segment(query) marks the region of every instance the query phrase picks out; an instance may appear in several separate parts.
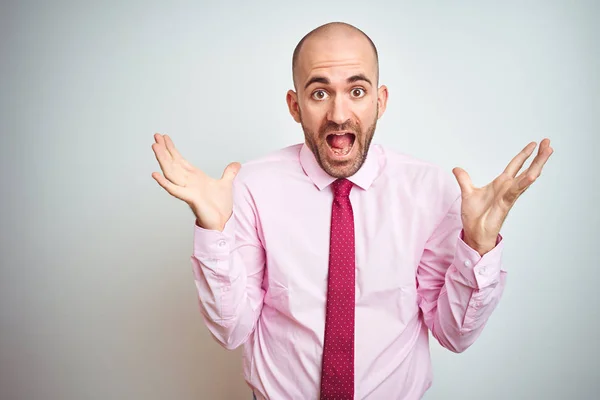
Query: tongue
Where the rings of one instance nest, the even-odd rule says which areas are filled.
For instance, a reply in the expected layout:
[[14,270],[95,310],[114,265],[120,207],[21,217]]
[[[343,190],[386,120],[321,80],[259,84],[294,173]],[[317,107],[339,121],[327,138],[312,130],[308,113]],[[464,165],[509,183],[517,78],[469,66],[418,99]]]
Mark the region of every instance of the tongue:
[[344,149],[350,147],[351,145],[352,136],[349,134],[345,134],[343,135],[332,135],[330,141],[331,148],[332,147],[338,149]]

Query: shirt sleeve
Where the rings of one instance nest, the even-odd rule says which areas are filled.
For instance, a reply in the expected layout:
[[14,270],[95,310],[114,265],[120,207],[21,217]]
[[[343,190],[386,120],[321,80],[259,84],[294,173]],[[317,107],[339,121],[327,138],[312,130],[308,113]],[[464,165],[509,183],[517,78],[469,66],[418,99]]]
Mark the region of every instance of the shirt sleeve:
[[191,259],[201,312],[205,323],[214,338],[226,349],[235,349],[246,341],[255,328],[262,309],[265,291],[262,286],[265,261],[265,251],[259,239],[256,227],[257,215],[248,187],[234,180],[234,205],[233,214],[227,222],[223,231],[207,230],[194,224],[194,245]]
[[417,272],[417,286],[419,306],[423,312],[425,323],[442,346],[454,352],[462,352],[472,345],[484,328],[490,316],[501,298],[505,284],[506,272],[501,267],[501,256],[504,243],[501,234],[497,237],[496,247],[482,257],[464,242],[461,215],[461,196],[452,203],[450,208],[427,242]]

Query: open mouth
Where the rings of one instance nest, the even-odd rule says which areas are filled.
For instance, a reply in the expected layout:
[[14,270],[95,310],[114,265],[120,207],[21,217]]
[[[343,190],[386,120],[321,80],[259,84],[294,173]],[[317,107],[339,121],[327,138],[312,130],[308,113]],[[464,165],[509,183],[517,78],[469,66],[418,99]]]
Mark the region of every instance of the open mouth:
[[355,134],[348,132],[336,132],[327,135],[326,140],[330,148],[335,155],[340,156],[345,156],[349,154],[352,149],[353,145],[355,141]]

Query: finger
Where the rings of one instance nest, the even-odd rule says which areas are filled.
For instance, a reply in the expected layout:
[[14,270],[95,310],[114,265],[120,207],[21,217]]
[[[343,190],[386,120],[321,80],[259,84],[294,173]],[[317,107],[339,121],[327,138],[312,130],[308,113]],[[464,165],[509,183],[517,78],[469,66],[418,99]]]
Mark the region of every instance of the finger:
[[549,140],[544,147],[540,151],[527,170],[523,171],[516,179],[517,183],[517,190],[523,191],[529,187],[541,175],[541,171],[551,155],[553,154],[553,149],[549,145]]
[[516,193],[514,196],[517,197],[524,192],[535,182],[536,178],[535,176],[528,174],[522,174],[516,181],[514,187],[512,191]]
[[155,154],[162,159],[166,161],[168,161],[172,160],[171,154],[168,152],[165,141],[164,136],[158,133],[157,132],[154,136],[154,138],[156,143],[152,145],[153,149],[156,149]]
[[527,187],[526,187],[521,190],[519,187],[519,181],[515,180],[511,186],[504,192],[502,196],[504,200],[505,204],[506,204],[510,207],[515,203],[519,196],[523,194],[527,189]]
[[[195,167],[192,165],[186,160],[182,158],[180,160],[181,165],[186,169],[191,172],[191,171],[195,170]],[[199,170],[198,171],[203,175],[203,172]]]
[[504,173],[514,178],[521,169],[526,161],[531,155],[536,146],[536,142],[531,142],[520,152],[515,156],[507,166],[504,171]]
[[472,182],[468,173],[461,168],[457,167],[452,170],[452,171],[456,178],[460,187],[461,191],[464,196],[470,195],[473,191],[473,187]]
[[540,146],[539,152],[528,169],[528,173],[532,173],[536,178],[540,175],[544,165],[552,154],[554,150],[550,146],[550,140],[545,139]]
[[164,146],[166,150],[165,154],[167,154],[173,160],[177,159],[182,166],[190,172],[196,169],[184,158],[183,158],[174,145],[171,139],[168,135],[162,135],[156,134],[160,137],[157,140],[157,144],[160,140],[160,144]]
[[183,188],[179,186],[174,184],[158,172],[152,172],[152,176],[162,188],[164,188],[169,194],[182,200],[184,200],[183,195]]
[[[164,137],[165,136],[158,133],[157,132],[154,136],[155,141],[158,146],[163,147],[166,151],[166,145]],[[166,152],[169,156],[170,158],[170,153]]]
[[160,166],[162,171],[164,172],[169,169],[172,163],[172,159],[166,148],[163,144],[159,143],[152,144],[152,149],[158,162]]
[[235,177],[238,173],[242,165],[238,162],[231,162],[225,169],[222,175],[221,179],[224,180],[229,181],[233,181]]
[[168,135],[164,135],[164,140],[166,147],[168,151],[174,159],[183,159],[183,158],[178,151],[170,137]]

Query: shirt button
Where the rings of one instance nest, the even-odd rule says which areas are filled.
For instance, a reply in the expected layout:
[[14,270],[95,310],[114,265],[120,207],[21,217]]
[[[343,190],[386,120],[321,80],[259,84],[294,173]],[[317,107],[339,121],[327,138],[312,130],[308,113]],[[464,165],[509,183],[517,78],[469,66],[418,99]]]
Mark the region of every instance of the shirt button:
[[225,240],[221,240],[218,242],[218,246],[220,247],[224,247],[226,245],[226,241]]
[[464,260],[464,265],[468,268],[469,268],[473,265],[472,264],[470,260],[466,260],[465,262]]
[[480,275],[484,275],[486,271],[486,268],[485,267],[481,267],[483,268],[479,269],[478,274]]

